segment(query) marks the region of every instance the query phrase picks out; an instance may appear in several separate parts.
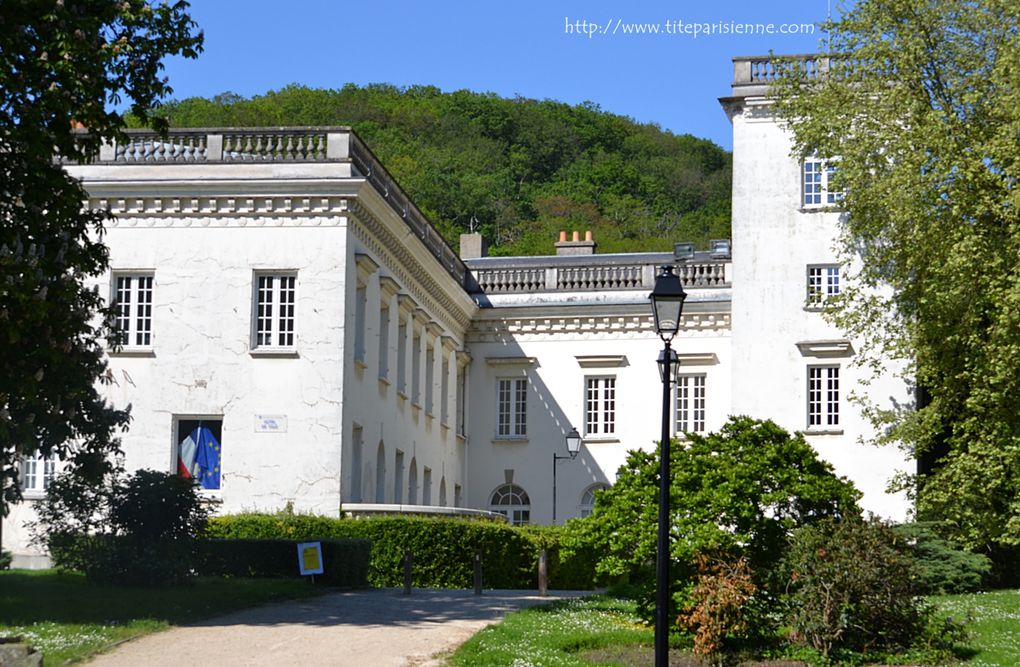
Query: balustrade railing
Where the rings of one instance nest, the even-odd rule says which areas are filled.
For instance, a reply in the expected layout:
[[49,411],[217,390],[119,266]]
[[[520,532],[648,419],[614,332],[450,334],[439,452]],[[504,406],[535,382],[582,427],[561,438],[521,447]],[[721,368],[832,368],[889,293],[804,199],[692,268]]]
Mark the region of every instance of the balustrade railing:
[[[557,291],[598,291],[652,289],[659,266],[665,261],[660,258],[643,262],[621,263],[615,259],[603,264],[605,256],[592,256],[592,264],[560,266],[555,258],[550,257],[547,264],[524,267],[495,267],[473,266],[471,270],[480,291],[489,294],[525,293]],[[722,288],[730,287],[729,261],[707,259],[681,262],[674,265],[686,289]],[[537,259],[528,259],[534,263]]]

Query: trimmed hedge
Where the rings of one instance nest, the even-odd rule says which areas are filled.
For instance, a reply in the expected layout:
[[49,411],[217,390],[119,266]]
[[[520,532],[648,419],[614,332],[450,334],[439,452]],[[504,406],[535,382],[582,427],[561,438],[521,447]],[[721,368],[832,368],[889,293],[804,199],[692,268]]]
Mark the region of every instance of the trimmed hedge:
[[326,539],[312,538],[311,540],[297,539],[208,539],[201,542],[198,571],[200,575],[250,577],[299,577],[296,545],[302,541],[321,541],[324,574],[318,576],[317,581],[332,585],[354,587],[367,586],[371,547],[370,541],[357,539]]
[[588,554],[580,554],[561,560],[559,554],[560,527],[515,527],[486,520],[455,518],[392,516],[353,520],[288,514],[244,514],[215,517],[210,520],[206,535],[210,538],[229,540],[260,538],[304,540],[334,538],[353,538],[371,541],[371,557],[368,573],[368,584],[379,587],[401,586],[403,582],[403,560],[405,551],[411,551],[414,559],[412,585],[426,588],[472,588],[475,549],[482,549],[483,583],[488,588],[532,589],[537,587],[537,564],[540,550],[545,547],[548,555],[550,588],[588,589],[593,586],[595,560]]

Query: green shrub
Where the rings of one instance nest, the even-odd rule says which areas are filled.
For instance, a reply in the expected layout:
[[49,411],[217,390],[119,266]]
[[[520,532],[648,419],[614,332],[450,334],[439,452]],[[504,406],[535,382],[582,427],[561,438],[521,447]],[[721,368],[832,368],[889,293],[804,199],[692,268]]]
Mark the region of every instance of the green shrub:
[[[772,422],[734,416],[717,432],[706,435],[689,434],[686,441],[674,441],[670,464],[671,590],[678,592],[674,599],[686,604],[696,574],[695,559],[701,554],[722,552],[747,559],[757,585],[769,599],[782,587],[778,568],[792,530],[827,516],[857,515],[859,493],[848,480],[836,476],[829,464],[822,461],[800,434],[792,435]],[[659,464],[658,452],[632,451],[620,469],[614,486],[598,494],[592,515],[567,522],[570,548],[584,544],[597,558],[597,574],[602,578],[627,577],[650,593],[639,598],[639,612],[650,621],[654,608],[653,589],[657,543]]]
[[13,558],[12,553],[9,551],[0,549],[0,570],[6,570],[10,568]]
[[46,544],[57,567],[82,571],[91,582],[137,585],[161,585],[179,583],[190,576],[195,563],[197,535],[205,528],[208,514],[193,483],[174,474],[140,469],[127,479],[116,475],[108,477],[103,484],[89,484],[72,475],[61,475],[51,485],[44,500],[37,506],[39,518],[33,528],[37,539]]
[[[198,574],[214,576],[258,577],[294,577],[299,576],[296,544],[304,540],[282,539],[216,539],[201,541]],[[352,587],[362,587],[367,585],[372,546],[367,540],[349,539],[320,539],[322,550],[324,573],[318,576],[317,581],[332,585]]]
[[[917,573],[913,566],[904,538],[878,519],[865,520],[848,516],[843,520],[826,519],[816,525],[800,528],[794,533],[786,563],[789,581],[787,622],[793,631],[792,640],[810,646],[827,656],[838,649],[865,653],[878,650],[901,649],[919,645],[938,635],[929,631],[934,612],[916,596]],[[944,627],[940,632],[945,640],[952,641],[952,634]]]
[[250,514],[214,517],[207,528],[206,537],[220,539],[293,539],[358,538],[371,541],[372,549],[368,580],[371,585],[382,587],[403,585],[403,562],[405,551],[411,551],[414,559],[412,584],[418,587],[445,588],[469,588],[473,586],[474,558],[476,548],[483,551],[483,585],[493,588],[537,588],[537,565],[540,548],[546,548],[549,555],[550,586],[554,588],[590,588],[593,580],[592,558],[584,552],[573,552],[564,558],[560,556],[559,540],[562,531],[559,527],[521,528],[491,521],[475,519],[391,516],[353,520],[282,514]]
[[951,594],[973,592],[982,588],[991,575],[992,563],[987,556],[960,549],[938,535],[934,524],[926,522],[919,522],[897,526],[893,529],[903,537],[910,550],[918,574],[917,591],[923,594]]

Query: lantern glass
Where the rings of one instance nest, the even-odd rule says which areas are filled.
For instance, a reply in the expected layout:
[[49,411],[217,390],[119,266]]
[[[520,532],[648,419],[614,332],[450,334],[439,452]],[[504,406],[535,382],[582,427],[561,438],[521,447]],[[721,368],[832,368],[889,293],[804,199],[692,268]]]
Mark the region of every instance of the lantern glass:
[[582,444],[582,439],[576,428],[572,428],[570,432],[566,436],[566,445],[571,458],[575,457],[578,453]]
[[679,277],[675,274],[672,266],[663,266],[661,275],[657,276],[655,285],[650,297],[652,304],[656,332],[665,341],[671,340],[679,330],[680,319],[686,295],[684,291]]

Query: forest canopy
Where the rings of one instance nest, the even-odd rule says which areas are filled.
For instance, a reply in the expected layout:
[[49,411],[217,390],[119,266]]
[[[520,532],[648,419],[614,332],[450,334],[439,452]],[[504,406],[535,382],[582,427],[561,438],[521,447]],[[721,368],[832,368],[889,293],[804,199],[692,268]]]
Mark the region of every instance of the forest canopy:
[[453,247],[461,233],[474,230],[486,237],[493,255],[551,255],[558,230],[593,230],[601,252],[670,250],[673,242],[693,241],[702,249],[710,238],[730,238],[731,155],[711,141],[673,133],[606,112],[590,102],[574,106],[552,100],[512,99],[467,91],[445,93],[430,85],[401,88],[386,84],[347,85],[336,91],[294,85],[248,99],[228,92],[212,98],[191,98],[170,102],[157,111],[175,128],[348,125],[362,138]]

